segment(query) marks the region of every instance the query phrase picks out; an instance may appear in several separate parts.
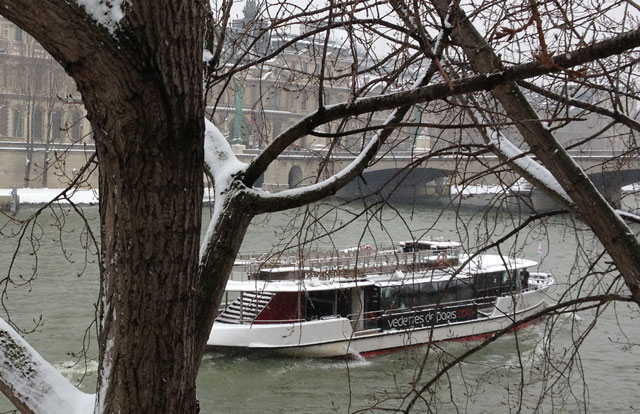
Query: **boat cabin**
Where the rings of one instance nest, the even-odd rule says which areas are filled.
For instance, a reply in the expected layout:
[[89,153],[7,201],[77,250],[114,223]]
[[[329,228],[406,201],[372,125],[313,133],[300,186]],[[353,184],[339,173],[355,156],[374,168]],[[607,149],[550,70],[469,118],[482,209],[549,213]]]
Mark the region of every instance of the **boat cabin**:
[[222,323],[249,324],[271,324],[310,321],[341,317],[351,319],[354,330],[371,329],[392,329],[405,318],[413,324],[419,325],[427,323],[435,318],[438,323],[446,323],[463,318],[475,318],[494,304],[497,298],[521,290],[519,273],[536,262],[519,259],[508,261],[507,268],[504,260],[489,260],[483,257],[483,263],[472,263],[463,269],[449,268],[407,273],[397,270],[392,273],[372,273],[364,277],[323,279],[316,277],[305,278],[303,274],[313,272],[312,268],[285,267],[281,268],[263,269],[264,277],[255,275],[251,282],[229,282],[226,293],[237,292],[238,296],[228,304],[217,320]]

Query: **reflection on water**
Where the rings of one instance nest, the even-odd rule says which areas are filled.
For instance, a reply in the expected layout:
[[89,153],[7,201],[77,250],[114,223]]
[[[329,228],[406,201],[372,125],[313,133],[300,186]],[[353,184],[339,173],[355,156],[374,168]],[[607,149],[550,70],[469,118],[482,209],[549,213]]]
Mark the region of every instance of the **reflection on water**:
[[[205,355],[198,380],[202,412],[347,413],[375,406],[388,409],[401,407],[414,382],[419,388],[440,366],[478,342],[450,342],[431,347],[424,346],[367,359],[330,360],[273,358],[253,355],[226,355],[212,352]],[[15,321],[25,328],[38,327],[27,339],[65,375],[75,381],[85,376],[81,387],[88,391],[93,390],[96,376],[94,311],[98,292],[98,277],[95,256],[85,256],[86,232],[82,231],[82,221],[75,215],[63,216],[47,212],[34,230],[39,237],[37,258],[31,254],[31,245],[23,244],[13,274],[16,281],[25,280],[36,270],[37,280],[20,288],[9,285],[5,301]],[[524,390],[522,412],[530,412],[543,394],[551,399],[550,383],[545,382],[546,371],[563,371],[572,340],[593,321],[593,313],[583,313],[579,319],[564,315],[555,322],[555,336],[548,342],[545,321],[504,337],[467,359],[461,368],[454,368],[436,387],[435,395],[426,394],[415,412],[423,412],[427,403],[432,411],[495,412],[518,411],[519,386],[521,379],[531,385]],[[433,238],[461,241],[472,252],[477,245],[500,238],[517,223],[518,218],[422,208],[414,206],[359,216],[352,211],[330,211],[327,206],[311,212],[311,217],[321,217],[321,225],[295,235],[305,217],[288,214],[280,214],[254,220],[242,249],[269,249],[277,239],[284,245],[315,237],[325,231],[340,229],[321,243],[349,246],[380,241],[402,240],[427,234]],[[635,398],[640,376],[637,348],[628,343],[640,343],[637,308],[618,305],[607,309],[580,352],[582,371],[574,367],[562,373],[573,377],[571,389],[556,387],[552,392],[571,396],[563,401],[554,396],[553,405],[547,399],[545,411],[584,412],[586,403],[590,412],[608,411],[631,412],[640,407]],[[595,255],[591,250],[597,247],[586,232],[572,230],[572,221],[558,218],[527,228],[513,245],[503,246],[502,252],[541,261],[541,269],[553,272],[559,283],[557,295],[585,272],[584,264],[576,265],[576,257]],[[0,243],[0,272],[5,275],[16,245],[14,241],[2,239]],[[86,330],[89,335],[89,362],[78,361],[71,354],[81,351]],[[98,231],[96,208],[86,210],[93,230]],[[60,232],[54,224],[65,220],[65,230]],[[3,399],[0,410],[10,407]],[[582,375],[586,378],[587,389],[582,386]],[[30,211],[23,209],[20,214],[24,216]]]

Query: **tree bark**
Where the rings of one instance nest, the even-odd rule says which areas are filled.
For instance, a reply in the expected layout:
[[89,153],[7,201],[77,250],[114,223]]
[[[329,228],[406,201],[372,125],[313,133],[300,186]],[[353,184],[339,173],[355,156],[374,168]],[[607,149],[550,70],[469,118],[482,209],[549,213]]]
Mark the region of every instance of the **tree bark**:
[[255,214],[255,209],[249,197],[241,191],[242,187],[240,180],[234,182],[235,188],[230,188],[225,200],[224,213],[214,224],[213,237],[205,248],[198,276],[196,324],[196,342],[199,346],[195,361],[198,367],[204,353],[218,307],[221,301],[236,258],[248,227]]
[[118,28],[112,33],[89,17],[84,8],[73,2],[48,2],[46,6],[29,1],[0,1],[4,14],[35,36],[76,81],[95,133],[96,149],[100,164],[99,174],[101,231],[101,288],[99,332],[99,372],[96,403],[98,411],[108,413],[193,413],[198,411],[195,388],[200,345],[195,336],[196,285],[200,236],[203,183],[204,104],[202,98],[202,45],[205,8],[202,3],[184,0],[143,1],[129,2]]
[[[538,63],[461,82],[419,88],[404,95],[396,94],[327,107],[308,117],[282,135],[245,170],[245,176],[235,176],[226,191],[223,213],[214,222],[214,235],[199,263],[203,170],[204,102],[202,98],[202,45],[206,3],[183,0],[144,0],[125,2],[124,17],[112,31],[94,21],[76,1],[0,0],[0,12],[34,35],[76,81],[94,129],[97,152],[100,161],[101,283],[99,338],[100,357],[97,400],[98,411],[108,413],[192,413],[198,411],[195,389],[196,376],[215,313],[244,234],[254,214],[288,208],[298,204],[289,200],[264,201],[253,199],[245,190],[285,148],[319,124],[358,113],[373,112],[495,86],[511,76],[510,80],[552,71]],[[531,119],[531,111],[518,96],[508,102],[512,84],[494,89],[514,119]],[[531,125],[522,123],[523,133],[534,151],[552,155],[555,141],[543,131],[524,132]],[[541,158],[564,185],[571,187],[572,171],[547,158]],[[594,193],[589,188],[574,198],[583,215],[588,211],[587,198]],[[376,152],[374,148],[362,160],[344,174],[356,174]],[[638,255],[618,267],[630,275],[632,265],[639,270]],[[576,53],[577,57],[565,57],[568,63],[597,58]],[[613,249],[627,234],[613,234],[621,240],[607,240],[605,247]],[[616,53],[601,44],[584,52]],[[640,30],[628,35],[640,43]],[[337,187],[326,183],[327,195]],[[571,197],[580,188],[566,188]],[[596,234],[607,234],[599,223]],[[499,61],[490,54],[478,58]],[[313,200],[299,197],[300,204]],[[470,53],[475,66],[481,63]],[[318,190],[313,197],[326,195]],[[607,215],[602,223],[613,220]],[[625,261],[616,255],[616,263]]]
[[[193,413],[198,411],[195,386],[199,345],[195,336],[195,295],[200,237],[203,184],[203,149],[204,119],[202,96],[202,45],[201,20],[192,20],[201,5],[187,2],[167,2],[162,6],[136,2],[137,8],[131,15],[131,21],[141,23],[130,31],[137,40],[128,44],[128,58],[114,61],[119,65],[108,83],[118,85],[114,90],[83,97],[96,132],[97,155],[100,161],[100,212],[102,227],[102,281],[101,326],[99,344],[101,354],[97,404],[104,406],[104,412],[157,413]],[[183,15],[174,15],[170,5],[182,10]],[[87,88],[96,89],[92,78]]]

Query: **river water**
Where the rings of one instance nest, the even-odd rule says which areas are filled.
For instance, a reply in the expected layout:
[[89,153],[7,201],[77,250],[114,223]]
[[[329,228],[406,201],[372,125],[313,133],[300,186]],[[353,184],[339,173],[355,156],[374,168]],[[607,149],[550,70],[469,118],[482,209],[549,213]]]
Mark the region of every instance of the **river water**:
[[[531,412],[538,406],[540,412],[640,412],[640,398],[637,391],[640,384],[640,317],[636,308],[618,304],[601,311],[593,328],[590,324],[597,318],[594,310],[551,318],[499,339],[452,370],[418,404],[415,412]],[[389,409],[403,406],[403,398],[414,386],[420,388],[442,364],[480,342],[448,342],[432,348],[420,347],[366,359],[334,360],[271,358],[252,355],[226,355],[211,352],[205,356],[198,380],[198,391],[203,413],[347,413],[374,407]],[[80,386],[89,392],[94,389],[96,371],[95,328],[92,324],[98,292],[98,277],[95,257],[87,253],[87,230],[77,214],[58,209],[45,211],[29,232],[39,240],[34,244],[23,238],[12,273],[14,282],[26,281],[35,270],[38,278],[22,286],[8,285],[2,300],[13,320],[25,329],[36,328],[34,332],[26,335],[31,344],[74,382],[84,377]],[[445,210],[413,206],[389,206],[365,215],[357,215],[361,208],[328,204],[297,214],[278,214],[255,219],[245,239],[243,250],[268,249],[277,244],[311,239],[330,230],[333,234],[320,242],[342,246],[406,239],[426,234],[431,238],[460,240],[470,252],[487,241],[495,241],[525,218],[502,213]],[[502,246],[501,252],[540,261],[540,270],[553,272],[559,282],[552,295],[558,297],[564,292],[597,291],[615,280],[601,271],[607,267],[606,260],[591,270],[592,274],[579,283],[580,277],[587,274],[586,260],[598,256],[599,246],[584,227],[569,218],[556,217],[527,227],[513,240]],[[18,242],[0,237],[0,275],[6,275]],[[98,231],[97,208],[84,208],[85,216],[93,233]],[[573,342],[582,342],[579,354],[572,355]],[[316,224],[295,233],[302,221]],[[24,218],[36,210],[24,208],[18,216]],[[84,345],[88,350],[87,360],[77,355]],[[10,406],[4,398],[0,403],[0,411],[8,410]],[[1,231],[6,234],[16,228],[9,225]],[[580,335],[586,332],[590,334],[582,341]],[[35,246],[38,250],[37,255],[30,254]]]

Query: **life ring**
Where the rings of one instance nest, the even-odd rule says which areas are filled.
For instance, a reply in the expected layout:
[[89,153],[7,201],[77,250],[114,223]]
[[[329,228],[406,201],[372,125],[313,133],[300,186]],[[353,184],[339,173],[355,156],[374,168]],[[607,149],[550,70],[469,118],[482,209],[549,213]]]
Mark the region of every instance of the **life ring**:
[[364,246],[364,249],[367,250],[373,250],[373,247],[372,246],[367,244],[367,245]]

